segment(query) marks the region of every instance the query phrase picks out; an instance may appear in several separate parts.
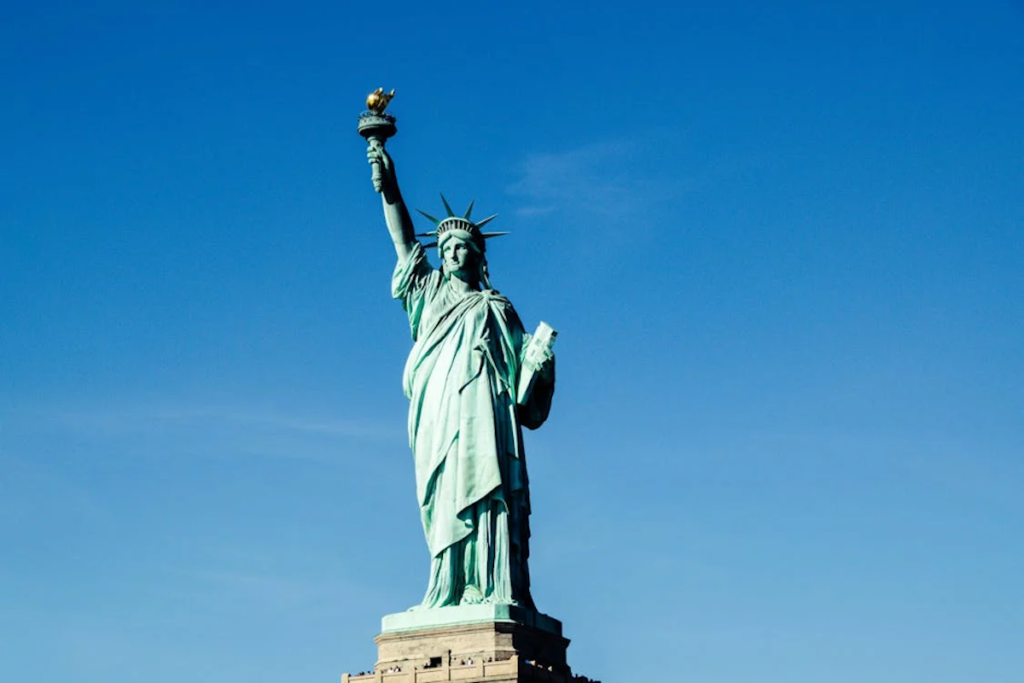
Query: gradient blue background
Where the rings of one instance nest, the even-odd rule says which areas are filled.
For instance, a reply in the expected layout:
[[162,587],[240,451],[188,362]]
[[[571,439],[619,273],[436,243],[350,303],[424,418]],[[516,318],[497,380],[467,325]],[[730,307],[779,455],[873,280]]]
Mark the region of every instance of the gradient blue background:
[[3,681],[315,683],[372,667],[379,618],[421,599],[428,558],[417,515],[399,375],[411,342],[403,312],[388,296],[393,255],[355,125],[367,91],[395,87],[399,134],[390,144],[408,203],[435,213],[442,190],[459,209],[476,197],[479,215],[500,212],[489,257],[495,286],[511,297],[530,329],[542,318],[559,329],[559,386],[550,423],[527,438],[533,487],[533,584],[539,607],[564,621],[574,669],[608,683],[689,681],[706,683],[1021,682],[1024,674],[1024,11],[1016,0],[975,2],[591,3],[528,2],[510,3],[35,2],[5,9],[0,31],[0,673]]

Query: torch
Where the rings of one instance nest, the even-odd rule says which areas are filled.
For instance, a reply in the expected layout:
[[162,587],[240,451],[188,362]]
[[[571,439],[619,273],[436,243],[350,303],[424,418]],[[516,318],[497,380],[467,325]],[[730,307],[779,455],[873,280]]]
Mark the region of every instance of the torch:
[[[383,112],[396,92],[392,89],[390,93],[384,93],[383,88],[380,88],[368,95],[366,100],[367,110],[360,115],[357,130],[369,143],[376,141],[383,147],[386,140],[396,134],[397,130],[394,116]],[[371,162],[372,168],[372,180],[375,191],[380,193],[382,189],[382,176],[381,163],[378,159]]]

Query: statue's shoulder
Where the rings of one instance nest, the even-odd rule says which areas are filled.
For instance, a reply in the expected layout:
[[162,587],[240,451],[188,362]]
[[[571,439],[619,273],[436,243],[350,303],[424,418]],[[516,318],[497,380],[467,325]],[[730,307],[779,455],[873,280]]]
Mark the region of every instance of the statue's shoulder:
[[493,289],[486,289],[481,291],[481,294],[490,304],[510,309],[513,309],[511,301],[497,290]]
[[505,296],[496,290],[484,290],[484,294],[492,312],[496,314],[509,325],[516,328],[522,328],[522,324],[518,315],[511,301]]

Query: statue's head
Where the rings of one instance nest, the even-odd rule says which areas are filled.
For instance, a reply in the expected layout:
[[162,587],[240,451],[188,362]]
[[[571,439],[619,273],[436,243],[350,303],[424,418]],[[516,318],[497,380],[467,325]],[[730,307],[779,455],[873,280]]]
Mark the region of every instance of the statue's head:
[[489,288],[485,255],[487,239],[508,233],[485,233],[480,228],[495,218],[496,214],[475,223],[470,218],[473,207],[472,201],[464,216],[456,216],[442,194],[442,198],[448,217],[439,220],[420,210],[419,212],[434,223],[436,230],[419,235],[437,237],[436,245],[442,262],[442,269],[447,276],[454,275],[472,284],[482,284],[485,288]]
[[486,259],[479,243],[472,236],[461,231],[452,231],[443,238],[439,239],[438,248],[442,263],[442,269],[445,275],[449,277],[454,276],[472,285],[487,284],[486,275]]

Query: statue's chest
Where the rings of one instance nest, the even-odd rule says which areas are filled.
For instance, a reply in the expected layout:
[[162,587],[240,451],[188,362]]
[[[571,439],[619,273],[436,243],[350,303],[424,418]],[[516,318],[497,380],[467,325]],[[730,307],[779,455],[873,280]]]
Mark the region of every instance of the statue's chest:
[[489,337],[498,331],[491,328],[499,327],[510,306],[509,302],[499,295],[489,292],[455,293],[457,292],[440,290],[429,302],[424,311],[423,329],[428,330],[435,343],[440,341],[439,337],[451,337],[466,342],[476,339]]

